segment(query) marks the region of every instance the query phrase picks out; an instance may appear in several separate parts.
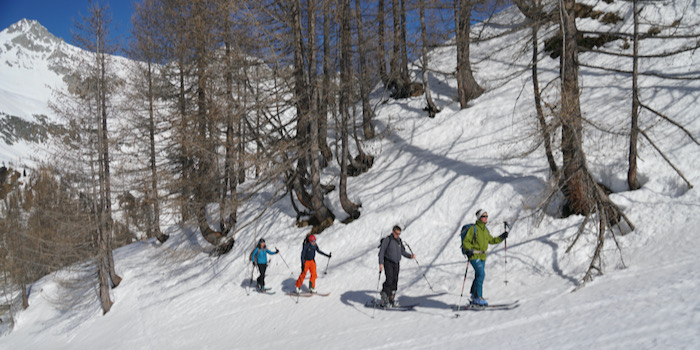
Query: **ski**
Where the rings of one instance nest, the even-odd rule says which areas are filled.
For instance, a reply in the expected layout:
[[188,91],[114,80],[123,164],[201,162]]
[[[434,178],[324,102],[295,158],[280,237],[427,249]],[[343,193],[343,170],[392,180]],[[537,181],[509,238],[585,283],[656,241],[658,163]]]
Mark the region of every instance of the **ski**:
[[318,296],[323,297],[327,297],[332,293],[317,293],[319,292],[313,293],[304,291],[300,293],[298,293],[294,291],[287,291],[285,295],[292,296],[307,297],[311,297],[315,295]]
[[374,308],[382,310],[391,311],[412,311],[418,304],[401,305],[395,306],[382,306],[380,305],[380,301],[376,299],[371,299],[373,300],[370,300],[365,303],[365,307],[370,308]]
[[271,288],[267,288],[263,289],[260,288],[256,288],[257,292],[261,294],[265,294],[272,295],[276,293],[275,291],[271,291]]
[[484,311],[488,310],[492,311],[499,310],[510,310],[519,307],[519,300],[511,303],[493,304],[486,306],[482,306],[471,304],[466,305],[462,306],[452,306],[452,311]]

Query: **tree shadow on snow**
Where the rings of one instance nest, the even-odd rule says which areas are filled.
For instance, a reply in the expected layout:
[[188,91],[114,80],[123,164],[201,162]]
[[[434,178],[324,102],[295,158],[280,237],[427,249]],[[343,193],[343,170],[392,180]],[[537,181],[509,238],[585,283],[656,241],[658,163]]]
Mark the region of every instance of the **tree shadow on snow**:
[[[495,184],[512,187],[515,192],[526,198],[532,194],[535,189],[543,189],[546,185],[543,180],[531,175],[526,175],[510,172],[504,167],[492,167],[478,164],[476,160],[472,163],[462,160],[460,151],[454,152],[459,148],[464,148],[461,144],[474,141],[461,136],[455,138],[452,144],[448,148],[437,151],[418,147],[412,143],[413,136],[405,139],[395,133],[390,136],[400,150],[397,154],[397,158],[406,153],[410,154],[415,160],[408,166],[397,169],[383,169],[387,183],[376,187],[389,192],[397,190],[399,186],[415,191],[420,182],[427,181],[434,175],[438,175],[447,171],[453,175],[445,179],[441,189],[424,209],[403,225],[409,227],[420,218],[425,216],[450,190],[466,177],[473,178],[481,182],[481,185],[471,191],[472,199],[466,198],[461,205],[466,208],[475,208],[479,206],[479,200],[490,184]],[[453,234],[446,235],[438,252],[423,268],[423,273],[429,274],[434,267],[439,256],[454,243],[454,238],[463,224],[473,222],[469,213],[465,212],[460,221],[454,224]],[[434,172],[426,174],[425,178],[410,179],[407,175],[416,173],[413,168],[423,166],[431,163],[435,168]],[[413,285],[420,282],[423,274],[416,274],[408,285]],[[377,121],[377,128],[387,128],[381,121]],[[498,217],[499,211],[495,209],[491,212]],[[411,186],[411,181],[415,181],[416,186]],[[397,207],[407,203],[396,203]],[[485,145],[479,147],[489,147]]]

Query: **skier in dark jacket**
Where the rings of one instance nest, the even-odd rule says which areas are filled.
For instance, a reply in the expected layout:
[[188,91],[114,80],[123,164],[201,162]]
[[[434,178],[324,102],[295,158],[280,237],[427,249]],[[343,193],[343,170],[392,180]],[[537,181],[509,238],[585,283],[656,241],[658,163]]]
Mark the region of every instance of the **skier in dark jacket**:
[[379,253],[379,266],[380,274],[384,269],[386,278],[381,293],[381,306],[386,306],[391,303],[392,307],[396,305],[395,298],[395,293],[397,289],[399,270],[399,263],[402,256],[412,259],[415,258],[415,255],[408,253],[399,237],[402,231],[399,226],[394,226],[391,234],[382,240]]
[[297,294],[301,292],[301,287],[308,270],[310,271],[311,277],[310,275],[309,289],[311,293],[316,293],[315,284],[317,276],[316,270],[315,255],[317,251],[330,259],[332,253],[327,254],[319,249],[316,243],[316,237],[313,235],[309,235],[304,242],[301,254],[301,265],[302,271],[295,285]]
[[257,279],[257,287],[258,291],[263,292],[268,289],[265,288],[265,275],[268,261],[267,254],[273,255],[279,253],[278,249],[274,252],[270,251],[266,246],[265,240],[261,238],[258,243],[258,245],[253,251],[251,255],[253,263],[257,266],[260,272],[260,275]]

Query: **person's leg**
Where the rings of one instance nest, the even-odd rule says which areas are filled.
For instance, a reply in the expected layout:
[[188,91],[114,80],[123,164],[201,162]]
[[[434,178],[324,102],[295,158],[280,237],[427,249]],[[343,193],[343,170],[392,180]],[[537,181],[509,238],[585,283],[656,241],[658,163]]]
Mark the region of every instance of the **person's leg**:
[[315,289],[315,283],[317,276],[317,269],[315,261],[311,260],[307,262],[310,266],[309,268],[311,273],[310,280],[311,288],[314,289]]
[[392,271],[392,269],[391,262],[385,260],[384,267],[385,280],[382,286],[382,291],[385,295],[389,295],[392,291],[392,287],[395,283],[393,281],[394,275]]
[[483,284],[485,277],[485,261],[478,259],[469,261],[475,271],[475,275],[471,290],[472,294],[477,298],[483,298]]
[[260,287],[264,287],[265,285],[265,276],[267,264],[258,264],[259,272],[260,270],[260,275],[257,280],[258,284]]
[[302,285],[307,272],[309,269],[310,268],[309,261],[306,261],[304,264],[302,271],[295,285],[296,288],[300,288]]
[[389,301],[392,302],[397,289],[399,269],[399,265],[396,263],[386,261],[384,265],[386,273],[386,287],[385,292],[387,296]]

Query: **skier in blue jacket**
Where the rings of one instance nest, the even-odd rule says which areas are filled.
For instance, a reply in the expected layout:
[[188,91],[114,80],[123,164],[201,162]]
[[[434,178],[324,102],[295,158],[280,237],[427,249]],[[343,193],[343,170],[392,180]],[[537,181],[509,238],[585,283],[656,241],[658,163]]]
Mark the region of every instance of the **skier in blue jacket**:
[[252,255],[252,259],[253,263],[257,266],[260,272],[260,275],[257,279],[257,289],[262,292],[270,288],[265,288],[265,275],[268,261],[267,254],[273,255],[279,253],[278,249],[274,252],[270,251],[266,246],[265,240],[261,238],[258,243],[257,247],[253,250]]

